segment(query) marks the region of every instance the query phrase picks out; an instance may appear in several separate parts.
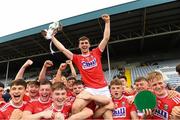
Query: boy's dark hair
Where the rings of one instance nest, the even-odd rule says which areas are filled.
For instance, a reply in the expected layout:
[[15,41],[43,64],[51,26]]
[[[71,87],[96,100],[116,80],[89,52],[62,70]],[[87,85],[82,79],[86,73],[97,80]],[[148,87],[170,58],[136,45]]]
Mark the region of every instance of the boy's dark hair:
[[52,91],[57,90],[67,90],[66,86],[62,83],[61,82],[57,82],[53,84],[52,87]]
[[117,78],[121,79],[124,78],[127,82],[127,77],[125,75],[121,75]]
[[76,78],[72,76],[70,76],[66,78],[68,79],[66,80],[75,80],[76,82]]
[[114,77],[113,75],[113,79],[118,78],[121,76],[119,75],[115,75]]
[[80,80],[76,80],[73,84],[73,86],[76,85],[84,85],[84,83]]
[[30,85],[40,86],[40,83],[38,81],[34,80],[30,80],[30,82],[29,80],[27,84]]
[[21,85],[25,87],[26,90],[27,84],[23,79],[16,79],[18,80],[13,80],[10,85],[10,88],[15,85]]
[[79,38],[79,43],[81,41],[88,40],[89,42],[89,38],[85,36],[83,36]]
[[180,75],[180,65],[179,63],[176,67],[176,73],[177,71]]
[[1,81],[0,83],[0,87],[4,88],[4,85]]
[[52,88],[52,84],[51,81],[47,80],[43,80],[45,81],[40,82],[40,85],[48,85],[49,84]]

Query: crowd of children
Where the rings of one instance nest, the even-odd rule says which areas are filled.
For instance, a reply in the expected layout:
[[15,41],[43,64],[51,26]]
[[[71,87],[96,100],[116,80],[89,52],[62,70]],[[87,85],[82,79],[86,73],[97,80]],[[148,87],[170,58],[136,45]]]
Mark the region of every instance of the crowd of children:
[[[102,68],[101,60],[102,54],[110,38],[110,16],[106,14],[101,16],[105,23],[105,27],[103,37],[99,45],[91,51],[89,50],[90,46],[89,37],[84,36],[79,39],[79,47],[81,51],[81,54],[74,54],[63,46],[55,37],[56,31],[51,34],[51,39],[54,44],[69,60],[59,66],[57,73],[52,80],[46,80],[46,72],[49,67],[53,66],[53,62],[49,60],[45,61],[38,77],[38,79],[25,81],[23,78],[25,70],[33,64],[33,60],[27,60],[22,66],[10,86],[10,94],[11,98],[9,102],[5,102],[2,96],[4,87],[3,84],[0,84],[0,120],[62,120],[66,119],[71,120],[98,119],[118,120],[125,119],[160,119],[164,120],[173,119],[180,119],[180,96],[178,92],[167,89],[162,73],[155,71],[148,73],[148,76],[139,77],[134,81],[135,89],[128,88],[126,84],[127,80],[125,76],[119,76],[114,78],[109,84],[106,82]],[[155,108],[151,109],[143,109],[143,111],[139,111],[133,101],[136,95],[143,90],[148,90],[155,94],[157,104]],[[71,76],[65,77],[62,73],[66,68],[68,65],[71,70]],[[81,76],[81,80],[76,80],[76,72],[74,68],[73,63],[75,64],[79,71]]]

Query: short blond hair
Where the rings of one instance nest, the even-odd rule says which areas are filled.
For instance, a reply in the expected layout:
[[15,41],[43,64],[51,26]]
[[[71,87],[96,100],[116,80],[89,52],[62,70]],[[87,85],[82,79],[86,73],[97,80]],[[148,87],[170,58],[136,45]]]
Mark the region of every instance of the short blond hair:
[[114,78],[110,83],[110,87],[113,85],[121,85],[122,87],[122,83],[120,79],[116,78]]
[[163,77],[162,73],[157,71],[153,71],[153,72],[148,73],[147,79],[149,83],[150,82],[154,79],[159,80],[164,80]]

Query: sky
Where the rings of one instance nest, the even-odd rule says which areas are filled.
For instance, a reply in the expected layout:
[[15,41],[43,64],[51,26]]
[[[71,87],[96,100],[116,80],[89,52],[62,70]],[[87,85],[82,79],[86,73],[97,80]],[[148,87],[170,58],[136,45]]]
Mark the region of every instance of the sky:
[[135,0],[1,0],[0,3],[0,37],[14,33],[31,28],[55,21],[61,20],[67,18],[85,13],[116,5],[126,3]]

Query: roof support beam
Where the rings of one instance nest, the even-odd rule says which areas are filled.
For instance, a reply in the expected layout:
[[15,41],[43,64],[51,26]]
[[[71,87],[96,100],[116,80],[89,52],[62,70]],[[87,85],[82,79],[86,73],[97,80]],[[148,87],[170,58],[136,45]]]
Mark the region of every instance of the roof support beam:
[[142,31],[143,29],[142,33],[142,37],[143,37],[140,43],[140,53],[142,53],[144,44],[144,38],[146,30],[146,8],[144,8],[143,15],[143,26]]

